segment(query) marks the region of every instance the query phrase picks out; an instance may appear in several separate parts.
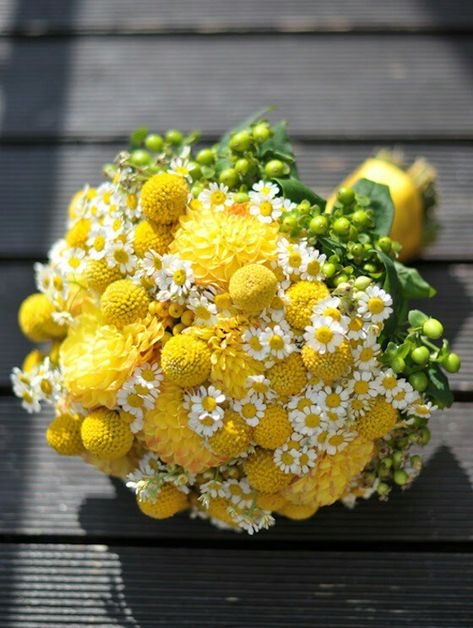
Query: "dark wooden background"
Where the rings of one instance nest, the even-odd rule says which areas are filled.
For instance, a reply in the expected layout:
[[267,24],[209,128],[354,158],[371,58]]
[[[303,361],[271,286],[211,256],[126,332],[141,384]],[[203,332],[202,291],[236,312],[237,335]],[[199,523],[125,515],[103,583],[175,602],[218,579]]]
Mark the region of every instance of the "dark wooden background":
[[[0,277],[0,626],[75,626],[472,626],[473,457],[473,209],[472,205],[473,123],[473,4],[462,0],[259,0],[0,0],[0,174],[1,178]],[[31,262],[44,257],[49,245],[63,230],[67,199],[86,181],[99,182],[101,164],[111,158],[135,126],[201,128],[209,141],[248,114],[266,104],[279,105],[278,115],[288,118],[305,181],[324,194],[376,147],[401,146],[409,157],[424,155],[439,169],[441,199],[439,240],[422,254],[420,269],[439,291],[430,313],[442,318],[465,367],[453,379],[456,401],[451,411],[435,417],[426,470],[408,493],[395,492],[389,503],[365,502],[351,512],[338,506],[321,511],[313,520],[297,523],[281,520],[274,529],[253,538],[217,531],[204,522],[180,517],[160,523],[139,516],[125,487],[99,474],[79,460],[59,458],[45,446],[43,433],[51,414],[29,417],[12,398],[7,374],[29,348],[15,327],[18,303],[33,289]]]

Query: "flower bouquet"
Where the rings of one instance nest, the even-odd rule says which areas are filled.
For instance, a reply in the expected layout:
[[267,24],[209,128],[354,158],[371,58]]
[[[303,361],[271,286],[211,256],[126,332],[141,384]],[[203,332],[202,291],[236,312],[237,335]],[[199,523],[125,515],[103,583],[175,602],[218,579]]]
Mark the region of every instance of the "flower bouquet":
[[42,402],[53,404],[56,414],[45,435],[50,446],[63,456],[79,456],[105,473],[122,478],[135,493],[140,510],[159,520],[187,510],[220,526],[251,533],[274,524],[274,513],[293,519],[309,518],[320,508],[340,500],[349,505],[374,493],[386,500],[393,484],[407,488],[421,468],[421,456],[410,449],[428,443],[430,412],[453,402],[445,372],[457,372],[461,362],[443,338],[442,324],[419,310],[409,310],[409,300],[433,296],[435,290],[414,270],[397,261],[401,246],[389,237],[395,213],[388,186],[358,176],[336,193],[329,203],[301,182],[284,123],[271,124],[260,115],[248,120],[211,148],[193,149],[199,135],[170,130],[163,137],[141,128],[132,135],[130,148],[104,167],[105,181],[97,187],[84,186],[70,201],[67,234],[52,246],[47,263],[34,265],[38,292],[28,297],[19,308],[19,324],[26,337],[39,345],[12,374],[13,389],[28,411],[39,412]]

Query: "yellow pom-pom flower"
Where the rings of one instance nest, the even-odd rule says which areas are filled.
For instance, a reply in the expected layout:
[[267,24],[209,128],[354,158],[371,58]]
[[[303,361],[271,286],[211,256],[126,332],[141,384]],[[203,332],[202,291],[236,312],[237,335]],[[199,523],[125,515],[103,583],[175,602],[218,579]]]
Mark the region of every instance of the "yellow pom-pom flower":
[[18,316],[19,325],[24,335],[30,340],[34,342],[44,342],[53,339],[62,339],[66,334],[67,328],[56,323],[52,316],[54,308],[47,296],[41,293],[35,293],[26,298],[21,305]]
[[166,344],[162,351],[161,360],[161,364],[164,374],[174,383],[183,387],[190,387],[198,385],[204,382],[210,376],[211,362],[211,356],[210,351],[205,342],[189,335],[184,335],[180,334],[170,339]]
[[318,509],[318,506],[310,505],[299,505],[290,503],[286,503],[285,505],[278,509],[278,513],[290,519],[295,520],[302,520],[307,519],[313,516]]
[[123,279],[114,282],[107,287],[101,298],[101,310],[104,322],[120,328],[146,316],[150,300],[146,290],[141,286],[128,279]]
[[278,362],[267,371],[267,376],[270,382],[271,386],[281,397],[298,394],[304,387],[307,381],[307,372],[304,366],[301,355],[297,353],[291,353],[289,356]]
[[254,430],[254,440],[260,446],[267,449],[275,449],[283,445],[288,439],[292,432],[292,427],[288,417],[287,411],[280,405],[275,403],[267,406],[263,416]]
[[275,493],[288,486],[294,477],[292,474],[286,474],[275,464],[272,451],[257,448],[255,452],[248,457],[244,464],[244,469],[249,483],[253,488],[262,493]]
[[81,437],[81,420],[76,416],[67,413],[59,415],[52,421],[47,430],[46,435],[46,439],[50,447],[54,449],[59,454],[67,456],[73,456],[81,454],[84,450],[84,446]]
[[235,306],[250,314],[257,314],[270,305],[276,294],[277,286],[277,279],[273,272],[264,266],[257,264],[248,264],[235,272],[232,276],[229,283],[229,292]]
[[290,287],[287,292],[288,302],[286,308],[286,318],[290,325],[301,330],[310,325],[314,305],[319,301],[329,296],[329,291],[326,285],[320,281],[299,281]]
[[110,284],[123,278],[118,265],[112,268],[107,264],[105,260],[96,260],[90,259],[87,263],[85,270],[85,278],[90,289],[100,294],[102,294]]
[[256,501],[256,505],[264,510],[271,511],[277,511],[281,509],[286,504],[286,499],[281,495],[277,493],[271,494],[265,494],[261,493],[257,494]]
[[246,421],[236,412],[231,410],[226,410],[224,417],[223,426],[209,438],[209,444],[212,450],[217,454],[227,458],[232,458],[237,456],[248,449],[251,442],[253,431]]
[[143,500],[137,497],[137,502],[138,506],[143,513],[148,516],[157,519],[164,519],[169,518],[189,507],[188,499],[186,495],[171,483],[166,483],[161,488],[158,493],[156,501],[147,500]]
[[144,220],[135,227],[134,234],[133,244],[136,255],[142,257],[150,250],[155,250],[159,255],[165,254],[173,238],[173,234],[175,229],[175,223],[170,225],[166,224],[159,224]]
[[150,178],[144,185],[141,192],[141,201],[144,215],[150,220],[162,225],[172,223],[178,220],[181,215],[185,212],[189,191],[189,187],[185,179],[178,175],[166,173],[160,173]]
[[357,431],[366,438],[374,440],[382,437],[391,431],[394,427],[398,419],[398,411],[388,402],[382,397],[378,395],[375,399],[370,409],[357,420],[356,427]]
[[207,514],[212,518],[222,522],[228,526],[234,528],[238,528],[238,525],[231,515],[229,511],[233,506],[232,502],[228,499],[224,498],[215,498],[210,500],[207,511]]
[[349,373],[353,367],[353,357],[351,349],[348,342],[344,341],[332,352],[325,352],[323,355],[307,345],[303,347],[301,353],[303,362],[306,368],[317,377],[321,379],[328,384]]
[[236,215],[226,211],[200,210],[192,210],[180,220],[180,226],[170,247],[170,251],[191,262],[193,271],[198,283],[205,285],[213,283],[226,291],[230,279],[237,269],[248,264],[264,264],[275,258],[278,235],[278,228],[277,224],[265,225],[252,216]]
[[85,448],[91,453],[106,460],[111,460],[119,458],[127,454],[131,448],[133,443],[133,435],[130,429],[129,424],[119,413],[105,408],[99,408],[88,415],[83,421],[80,430],[82,441]]
[[26,355],[22,365],[22,370],[27,373],[32,371],[36,369],[42,362],[45,356],[40,350],[36,349]]
[[85,218],[81,218],[73,225],[66,235],[66,241],[68,245],[72,248],[86,248],[87,244],[86,244],[91,228],[91,223],[90,219]]

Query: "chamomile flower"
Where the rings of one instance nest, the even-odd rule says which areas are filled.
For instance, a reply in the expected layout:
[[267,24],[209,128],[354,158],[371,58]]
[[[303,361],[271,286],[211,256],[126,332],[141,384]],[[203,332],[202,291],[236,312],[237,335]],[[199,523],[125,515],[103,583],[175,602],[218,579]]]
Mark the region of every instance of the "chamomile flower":
[[355,397],[363,399],[368,399],[376,396],[381,393],[381,387],[374,373],[370,371],[354,371],[350,377],[349,388]]
[[299,454],[297,474],[300,475],[309,473],[310,470],[315,467],[318,457],[317,452],[312,446],[308,445],[303,445],[299,450]]
[[186,296],[194,285],[194,277],[191,262],[181,259],[175,255],[167,254],[162,256],[162,269],[157,273],[156,280],[159,291],[157,297],[159,301],[167,301],[169,300],[184,304]]
[[319,406],[315,404],[306,405],[304,404],[301,409],[294,409],[289,412],[289,418],[294,429],[298,433],[310,436],[316,435],[321,429],[324,423],[323,412]]
[[162,265],[161,256],[153,249],[149,249],[151,250],[146,251],[140,263],[143,271],[146,276],[154,280],[156,280],[158,272],[162,269]]
[[185,157],[181,156],[176,158],[175,158],[170,162],[168,171],[169,173],[184,177],[188,182],[192,182],[192,177],[190,173],[191,167],[190,160]]
[[260,222],[269,224],[278,220],[282,213],[282,208],[283,204],[282,199],[273,197],[272,199],[262,194],[254,193],[250,193],[250,198],[249,213],[257,218]]
[[268,353],[266,354],[271,358],[280,360],[287,356],[295,350],[295,345],[293,341],[293,335],[289,327],[276,324],[271,327],[267,327],[260,335],[260,341],[263,347],[267,348]]
[[391,401],[390,402],[393,407],[399,410],[404,410],[416,399],[417,395],[412,386],[404,379],[399,379],[396,387],[393,392]]
[[189,427],[199,434],[206,436],[210,436],[223,425],[224,408],[222,406],[226,398],[222,391],[211,385],[207,387],[201,386],[184,394],[184,407],[188,410],[189,418]]
[[53,283],[53,280],[55,273],[53,269],[50,264],[43,264],[38,262],[34,264],[35,284],[38,290],[43,293],[47,293],[50,289]]
[[341,324],[329,316],[314,316],[311,321],[311,325],[307,327],[304,334],[304,338],[310,347],[319,353],[323,354],[327,352],[333,353],[338,346],[343,342],[345,330]]
[[157,362],[153,363],[148,362],[140,366],[134,371],[133,376],[136,382],[140,384],[149,390],[158,392],[163,378],[162,370]]
[[356,315],[348,320],[346,327],[346,337],[350,340],[356,341],[360,340],[364,340],[367,336],[368,332],[368,326],[361,316]]
[[260,180],[252,186],[252,189],[249,194],[251,200],[252,199],[257,196],[258,198],[263,197],[268,199],[272,199],[279,195],[279,189],[277,185],[263,180]]
[[374,323],[378,323],[387,319],[392,312],[392,297],[382,289],[377,286],[370,285],[365,289],[367,290],[358,294],[358,313],[361,317]]
[[352,432],[341,429],[337,429],[337,430],[329,433],[325,442],[324,447],[325,450],[328,455],[334,455],[339,452],[346,448],[349,443],[356,437],[356,432]]
[[247,354],[256,359],[261,361],[265,359],[269,353],[269,347],[267,343],[264,343],[262,338],[264,331],[257,327],[253,326],[245,329],[241,336],[243,343],[243,349]]
[[429,401],[425,401],[419,398],[413,400],[411,404],[406,409],[407,414],[422,418],[429,418],[432,412],[436,411],[438,408]]
[[222,184],[210,183],[208,188],[205,189],[199,194],[198,199],[202,204],[205,209],[212,209],[215,211],[222,211],[233,204],[233,195],[229,191],[228,187]]
[[94,224],[87,239],[88,253],[89,259],[98,260],[103,259],[107,253],[107,229],[101,225],[96,225]]
[[358,347],[353,351],[353,355],[356,367],[360,370],[365,370],[372,371],[377,365],[377,357],[381,350],[380,346],[376,341],[376,337],[372,334],[368,334],[366,338],[363,341],[362,345]]
[[224,495],[232,504],[237,505],[243,508],[250,508],[253,500],[253,492],[246,478],[238,479],[233,478],[226,480],[223,484],[223,489]]
[[137,264],[137,258],[134,254],[132,244],[121,240],[117,240],[110,244],[106,257],[106,260],[109,267],[113,268],[118,267],[121,273],[126,274],[130,274],[134,272]]
[[350,391],[345,387],[341,385],[338,385],[334,388],[328,386],[324,387],[318,394],[319,404],[322,410],[326,413],[331,413],[340,417],[346,416],[350,394]]
[[340,309],[341,300],[337,297],[330,296],[319,301],[314,305],[312,319],[316,319],[321,316],[328,317],[339,323],[345,329],[347,322],[347,317],[343,315]]
[[285,473],[298,473],[301,454],[299,450],[286,443],[274,451],[273,459],[275,464],[279,468]]
[[194,314],[194,324],[200,326],[209,326],[215,324],[217,317],[217,308],[215,304],[204,295],[199,293],[196,290],[193,294],[192,290],[187,300],[187,306]]
[[71,248],[64,254],[62,266],[62,270],[66,275],[70,273],[79,274],[83,272],[85,268],[86,260],[86,254],[83,248],[75,247],[77,248]]
[[392,400],[397,388],[398,384],[398,380],[396,375],[392,369],[387,369],[380,372],[377,377],[377,384],[381,394],[387,398],[388,402]]
[[359,417],[366,413],[369,409],[371,401],[370,397],[366,398],[362,397],[351,397],[348,407],[348,417],[354,419]]
[[248,394],[256,394],[261,395],[268,401],[274,400],[278,396],[275,392],[271,387],[270,379],[266,378],[264,374],[259,375],[252,375],[248,377],[247,382]]
[[286,238],[282,238],[278,243],[277,248],[277,257],[279,265],[287,276],[300,275],[307,270],[307,265],[310,258],[306,242],[302,240],[296,244],[289,242]]
[[322,269],[323,265],[326,261],[326,255],[321,253],[317,249],[310,251],[305,270],[301,271],[301,279],[303,280],[314,281],[321,280],[325,277]]
[[263,418],[266,407],[264,396],[256,393],[250,393],[241,399],[233,401],[233,409],[240,414],[250,426],[254,427],[258,425],[259,421]]
[[200,485],[199,489],[201,494],[198,500],[205,504],[205,500],[220,498],[226,496],[225,486],[224,482],[216,479],[212,479]]

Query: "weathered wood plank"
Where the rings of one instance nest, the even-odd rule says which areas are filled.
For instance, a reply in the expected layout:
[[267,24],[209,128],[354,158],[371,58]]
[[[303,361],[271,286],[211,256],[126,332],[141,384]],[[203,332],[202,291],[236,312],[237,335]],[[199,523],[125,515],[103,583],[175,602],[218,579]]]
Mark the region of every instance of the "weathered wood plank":
[[162,0],[135,0],[131,9],[128,0],[87,0],[63,2],[59,11],[56,0],[43,0],[35,2],[4,0],[0,9],[0,32],[20,31],[37,35],[50,32],[160,32],[186,30],[201,32],[216,32],[232,30],[267,30],[272,29],[284,31],[330,31],[343,32],[361,29],[400,30],[464,29],[473,25],[473,13],[471,6],[460,0],[436,0],[426,3],[419,0],[399,0],[395,3],[380,3],[375,0],[317,0],[294,0],[289,4],[281,0],[267,0],[257,3],[247,0],[241,0],[237,3],[219,0],[175,0],[169,3]]
[[439,137],[452,139],[471,137],[471,113],[473,101],[469,60],[473,52],[473,42],[465,36],[407,37],[400,35],[346,36],[342,38],[276,35],[250,38],[243,36],[211,38],[197,36],[146,38],[115,37],[111,39],[95,37],[34,40],[6,39],[0,42],[3,98],[3,137],[55,137],[59,136],[120,137],[134,127],[149,124],[165,127],[197,127],[208,133],[217,133],[235,123],[248,113],[268,104],[278,104],[281,115],[290,119],[294,132],[319,138]]
[[[0,170],[3,174],[2,199],[9,216],[0,233],[0,257],[44,257],[51,243],[64,234],[68,202],[73,193],[87,182],[95,185],[101,181],[101,166],[112,158],[127,142],[121,144],[105,145],[96,144],[88,145],[5,146],[0,149]],[[473,229],[473,203],[471,191],[471,173],[473,169],[473,145],[446,144],[448,145],[410,144],[403,147],[409,160],[421,155],[430,160],[439,173],[440,207],[438,213],[440,228],[437,241],[424,252],[423,259],[472,260],[471,234]],[[302,179],[323,195],[327,195],[350,172],[367,157],[374,153],[379,146],[375,144],[337,144],[323,143],[314,145],[300,144],[295,146]]]
[[457,403],[447,412],[438,413],[432,420],[432,440],[427,450],[427,465],[411,489],[405,492],[395,491],[388,503],[381,503],[375,498],[361,503],[351,512],[342,505],[321,509],[312,520],[296,522],[281,519],[274,528],[252,537],[219,531],[202,520],[189,520],[186,514],[160,523],[144,517],[137,509],[131,492],[118,480],[111,480],[78,458],[61,458],[46,445],[44,434],[52,415],[50,411],[32,417],[24,412],[16,401],[6,398],[0,400],[0,475],[3,479],[0,488],[0,534],[67,535],[105,538],[162,539],[233,539],[237,542],[288,541],[467,541],[473,539],[473,403]]
[[2,614],[10,628],[38,628],[45,625],[155,626],[179,627],[186,626],[233,627],[248,625],[253,627],[376,626],[471,626],[472,612],[471,584],[472,568],[471,556],[467,554],[401,553],[334,552],[286,551],[277,553],[266,551],[207,549],[53,545],[9,545],[0,547],[0,560],[3,574],[0,595]]

